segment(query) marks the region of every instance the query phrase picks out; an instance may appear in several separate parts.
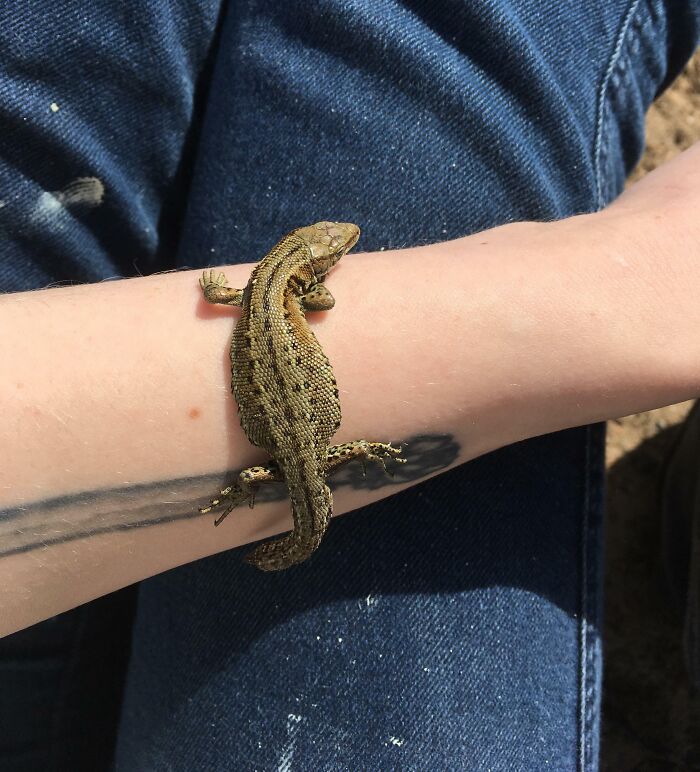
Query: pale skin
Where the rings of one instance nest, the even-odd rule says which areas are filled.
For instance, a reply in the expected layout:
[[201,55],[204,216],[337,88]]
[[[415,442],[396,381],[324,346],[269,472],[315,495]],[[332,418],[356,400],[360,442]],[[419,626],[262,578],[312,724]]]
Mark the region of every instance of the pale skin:
[[[517,440],[693,398],[700,393],[700,147],[695,147],[632,188],[604,212],[546,224],[518,223],[449,242],[394,252],[346,255],[325,281],[337,302],[331,311],[308,314],[309,322],[334,367],[344,417],[334,444],[365,436],[409,442],[403,450],[411,468],[411,437],[421,434],[448,435],[458,449],[450,467]],[[237,310],[205,303],[198,282],[201,270],[0,297],[0,445],[3,449],[0,485],[0,634],[4,635],[171,567],[289,529],[290,507],[285,499],[235,509],[218,529],[213,515],[197,512],[240,469],[264,463],[267,457],[248,443],[240,427],[231,393],[228,348]],[[374,489],[340,486],[334,493],[336,515],[348,512],[424,479],[420,470],[409,480],[398,477]],[[245,286],[252,264],[224,267],[230,287]],[[283,234],[270,234],[270,245]]]

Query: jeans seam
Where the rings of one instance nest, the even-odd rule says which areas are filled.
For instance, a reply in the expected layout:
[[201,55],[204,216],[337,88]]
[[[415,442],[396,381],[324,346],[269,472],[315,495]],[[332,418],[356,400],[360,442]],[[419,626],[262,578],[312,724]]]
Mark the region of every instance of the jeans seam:
[[594,153],[593,165],[596,202],[596,210],[604,208],[605,200],[603,193],[602,167],[605,119],[605,111],[610,81],[620,61],[630,27],[642,0],[632,0],[625,14],[598,91],[596,110]]
[[598,457],[593,455],[596,441],[594,426],[588,425],[586,429],[584,472],[584,487],[582,503],[580,570],[581,581],[579,627],[579,706],[578,725],[579,729],[577,766],[578,772],[592,772],[597,768],[594,742],[595,738],[597,718],[595,711],[599,678],[596,672],[596,661],[595,642],[590,639],[589,632],[594,629],[599,607],[597,587],[600,580],[598,567],[590,562],[591,554],[590,547],[598,542],[598,535],[591,532],[591,526],[600,527],[596,521],[591,521],[591,512],[601,498]]
[[586,695],[587,673],[587,643],[586,612],[588,599],[587,576],[587,569],[588,551],[587,544],[588,516],[590,497],[590,447],[591,443],[590,426],[586,426],[584,482],[582,517],[581,563],[580,567],[581,587],[579,618],[579,711],[578,766],[579,772],[584,772],[586,763],[586,727],[587,705]]

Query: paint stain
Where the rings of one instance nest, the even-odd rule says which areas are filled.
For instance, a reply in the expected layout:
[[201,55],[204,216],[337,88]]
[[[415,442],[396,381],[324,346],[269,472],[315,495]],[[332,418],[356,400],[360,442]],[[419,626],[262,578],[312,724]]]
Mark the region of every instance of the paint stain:
[[277,772],[290,772],[292,767],[292,762],[294,755],[296,740],[296,735],[299,729],[302,720],[302,716],[289,713],[287,720],[287,740],[280,756],[278,763]]
[[40,194],[31,216],[32,222],[38,223],[49,226],[54,225],[60,226],[68,211],[75,213],[81,210],[90,209],[98,206],[102,203],[105,191],[103,183],[97,177],[81,177],[72,181],[61,190],[51,192],[45,191]]

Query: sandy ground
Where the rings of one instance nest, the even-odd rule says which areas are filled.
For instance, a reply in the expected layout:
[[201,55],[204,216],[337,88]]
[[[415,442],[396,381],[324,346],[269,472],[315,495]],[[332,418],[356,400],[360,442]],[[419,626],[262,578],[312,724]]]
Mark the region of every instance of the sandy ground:
[[[659,482],[665,458],[692,403],[685,403],[609,422],[607,446],[608,482],[608,508],[606,524],[605,628],[604,633],[605,659],[601,767],[604,772],[679,772],[683,770],[700,770],[700,696],[691,694],[683,666],[681,647],[681,621],[665,591],[659,552],[660,517],[658,502]],[[629,181],[632,182],[700,139],[700,50],[670,90],[657,99],[647,115],[647,151]]]

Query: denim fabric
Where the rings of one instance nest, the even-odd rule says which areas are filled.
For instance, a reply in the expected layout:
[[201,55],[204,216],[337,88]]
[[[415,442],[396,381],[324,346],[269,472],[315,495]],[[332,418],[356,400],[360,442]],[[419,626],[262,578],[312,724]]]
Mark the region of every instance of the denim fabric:
[[[0,289],[7,291],[24,290],[59,282],[91,282],[110,277],[135,275],[170,268],[191,176],[192,155],[198,129],[197,113],[206,94],[220,9],[218,0],[143,2],[18,0],[0,5],[0,240]],[[84,178],[96,180],[104,191],[101,204],[93,205],[94,195],[81,196],[71,185]]]
[[94,772],[110,768],[116,736],[123,690],[124,673],[127,665],[136,588],[128,588],[0,640],[0,771],[5,772]]
[[[258,260],[280,233],[318,219],[354,220],[363,228],[362,250],[443,240],[519,219],[551,219],[597,209],[617,195],[643,144],[643,110],[693,51],[700,23],[698,3],[622,0],[595,3],[491,0],[233,1],[219,13],[214,5],[150,3],[95,4],[72,11],[70,3],[28,3],[24,13],[0,11],[0,40],[22,37],[1,76],[0,176],[6,206],[0,209],[0,283],[8,290],[59,280],[82,281],[171,267]],[[141,583],[116,754],[118,770],[343,769],[596,770],[601,680],[600,599],[603,433],[601,427],[584,427],[505,448],[333,523],[321,549],[311,560],[280,575],[263,575],[241,562],[238,550],[219,555]],[[69,183],[86,177],[100,180],[104,198],[85,202]],[[66,39],[52,60],[56,39]]]

